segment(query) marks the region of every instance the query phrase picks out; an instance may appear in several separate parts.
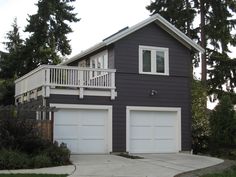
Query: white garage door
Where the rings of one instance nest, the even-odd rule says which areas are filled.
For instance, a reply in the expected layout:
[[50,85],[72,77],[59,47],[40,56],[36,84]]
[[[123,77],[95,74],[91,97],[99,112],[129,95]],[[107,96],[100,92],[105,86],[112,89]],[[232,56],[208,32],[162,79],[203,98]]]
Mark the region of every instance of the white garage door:
[[94,153],[108,153],[108,136],[107,138],[108,131],[107,121],[108,119],[108,110],[96,109],[59,109],[54,116],[54,139],[60,143],[62,142],[66,143],[71,152],[75,154]]
[[129,142],[128,140],[129,146],[129,151],[132,153],[165,153],[178,152],[180,149],[179,145],[180,141],[180,131],[178,115],[178,111],[148,111],[130,110],[129,115]]

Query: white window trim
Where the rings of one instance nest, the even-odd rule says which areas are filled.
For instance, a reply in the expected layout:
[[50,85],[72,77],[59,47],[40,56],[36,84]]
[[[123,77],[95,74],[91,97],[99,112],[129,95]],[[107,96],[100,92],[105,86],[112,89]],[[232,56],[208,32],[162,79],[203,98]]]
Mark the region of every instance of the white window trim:
[[[150,46],[146,46],[140,45],[139,48],[139,74],[143,74],[156,75],[169,75],[169,50],[168,48],[158,47]],[[163,51],[164,53],[164,70],[165,72],[163,73],[159,73],[153,71],[156,71],[156,58],[153,52],[151,51]],[[142,51],[145,50],[150,50],[151,52],[151,72],[143,72],[143,58]]]
[[130,112],[133,111],[137,110],[140,111],[164,111],[177,112],[177,116],[176,135],[176,142],[177,140],[176,147],[176,152],[180,152],[182,148],[181,142],[182,144],[181,135],[181,108],[179,107],[155,107],[137,106],[126,106],[126,152],[130,153]]
[[99,61],[97,61],[100,56],[102,56],[107,57],[103,59],[106,60],[107,60],[107,64],[106,62],[107,66],[104,68],[102,69],[107,69],[108,68],[108,50],[105,50],[97,54],[90,57],[90,68],[92,68],[92,60],[95,60],[95,66],[97,69],[97,62]]
[[[108,153],[112,152],[112,125],[113,121],[111,120],[113,119],[112,114],[112,109],[113,109],[111,105],[94,105],[72,104],[57,104],[52,103],[51,102],[50,107],[55,107],[61,109],[59,108],[66,109],[91,109],[104,110],[108,110],[108,120],[106,122],[107,129],[106,132],[107,142],[107,147]],[[54,139],[54,131],[53,133],[53,141]]]

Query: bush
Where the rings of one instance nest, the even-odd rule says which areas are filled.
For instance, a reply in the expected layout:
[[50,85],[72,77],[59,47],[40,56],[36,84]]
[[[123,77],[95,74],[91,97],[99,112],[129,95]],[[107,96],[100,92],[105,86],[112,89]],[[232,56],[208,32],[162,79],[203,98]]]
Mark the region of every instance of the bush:
[[29,154],[33,153],[42,149],[46,147],[47,143],[40,136],[39,138],[38,132],[34,125],[34,123],[32,120],[17,118],[8,117],[0,119],[0,137],[1,141],[0,148],[12,149],[16,149],[26,153]]
[[[233,105],[229,96],[223,96],[218,104],[212,113],[210,119],[211,134],[210,137],[210,149],[212,154],[217,154],[220,149],[231,149],[236,147],[236,119],[235,112],[233,108]],[[224,152],[227,153],[227,150]]]
[[206,111],[207,95],[207,90],[204,85],[200,81],[196,80],[193,79],[192,84],[192,147],[194,154],[201,153],[207,151],[210,132],[209,123],[209,116]]
[[55,142],[48,147],[48,148],[43,151],[43,153],[50,157],[53,164],[54,165],[66,165],[71,164],[70,159],[70,151],[67,147],[66,144],[62,143],[59,147],[57,142]]
[[0,169],[13,169],[32,168],[36,168],[54,166],[71,164],[70,159],[70,152],[66,145],[62,143],[59,147],[57,142],[54,143],[44,140],[40,137],[33,120],[23,119],[19,118],[8,117],[4,118],[0,118]]
[[31,165],[33,168],[37,168],[48,167],[53,166],[52,163],[51,158],[46,155],[42,154],[40,155],[34,156],[31,160]]
[[29,157],[25,154],[18,151],[9,150],[3,149],[1,149],[0,152],[0,169],[20,169],[29,167],[30,162]]

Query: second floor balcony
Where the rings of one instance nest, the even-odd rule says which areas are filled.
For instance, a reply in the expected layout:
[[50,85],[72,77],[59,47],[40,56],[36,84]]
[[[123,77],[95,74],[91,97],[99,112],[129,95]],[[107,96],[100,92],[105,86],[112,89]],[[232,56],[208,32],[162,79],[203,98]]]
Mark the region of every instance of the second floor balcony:
[[37,96],[50,97],[50,94],[59,94],[68,95],[66,94],[74,95],[72,94],[79,95],[80,100],[84,98],[84,95],[95,96],[97,95],[102,96],[110,96],[112,100],[115,99],[116,94],[115,89],[116,89],[115,82],[115,69],[105,69],[89,68],[66,66],[42,65],[37,68],[23,76],[19,78],[15,81],[15,97],[17,102],[21,102],[26,101],[32,98],[36,98]]

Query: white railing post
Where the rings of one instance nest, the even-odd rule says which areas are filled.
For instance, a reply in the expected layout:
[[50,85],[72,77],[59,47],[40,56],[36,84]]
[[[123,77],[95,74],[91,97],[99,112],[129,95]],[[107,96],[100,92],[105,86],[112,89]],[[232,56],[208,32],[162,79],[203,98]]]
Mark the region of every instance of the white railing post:
[[49,97],[50,95],[50,68],[46,68],[44,72],[45,72],[45,97]]
[[111,72],[111,100],[114,100],[115,98],[115,72]]
[[84,89],[83,82],[84,84],[84,80],[83,73],[84,75],[83,71],[84,72],[83,70],[79,70],[79,78],[78,76],[79,80],[79,98],[82,99],[83,99],[84,93],[83,94]]
[[[15,96],[17,97],[31,91],[35,91],[36,93],[38,88],[42,88],[42,91],[38,94],[42,94],[43,97],[50,97],[50,92],[54,91],[51,87],[57,88],[58,87],[68,89],[66,88],[71,88],[78,89],[79,98],[83,100],[85,93],[88,93],[91,89],[91,93],[94,89],[101,90],[106,90],[110,92],[111,99],[114,100],[117,95],[115,89],[116,89],[115,84],[115,75],[116,69],[110,69],[88,68],[83,68],[67,66],[55,66],[43,65],[30,72],[24,76],[20,78],[15,81],[16,85],[16,92]],[[85,87],[88,91],[84,92]],[[98,74],[92,74],[97,73]]]

